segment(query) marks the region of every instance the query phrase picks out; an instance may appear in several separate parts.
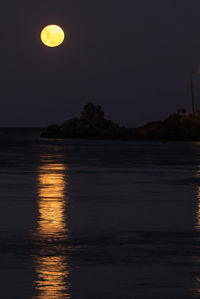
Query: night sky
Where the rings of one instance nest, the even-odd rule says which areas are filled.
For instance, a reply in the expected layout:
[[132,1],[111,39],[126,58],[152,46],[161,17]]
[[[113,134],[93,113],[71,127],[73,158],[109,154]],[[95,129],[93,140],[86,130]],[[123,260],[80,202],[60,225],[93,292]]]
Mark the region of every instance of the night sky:
[[[1,3],[0,14],[0,29],[1,33],[0,46],[1,92],[0,126],[46,126],[52,123],[61,123],[65,120],[78,115],[83,105],[90,101],[103,106],[107,118],[128,126],[137,126],[149,121],[162,119],[179,108],[190,107],[189,81],[193,72],[197,71],[200,66],[200,2],[192,0],[167,1],[163,0],[100,0],[46,0],[34,1],[5,1]],[[40,33],[44,26],[49,24],[56,24],[64,28],[66,39],[63,45],[57,48],[47,48],[40,42]],[[195,86],[200,85],[200,75],[195,75]],[[200,108],[200,96],[197,100]]]

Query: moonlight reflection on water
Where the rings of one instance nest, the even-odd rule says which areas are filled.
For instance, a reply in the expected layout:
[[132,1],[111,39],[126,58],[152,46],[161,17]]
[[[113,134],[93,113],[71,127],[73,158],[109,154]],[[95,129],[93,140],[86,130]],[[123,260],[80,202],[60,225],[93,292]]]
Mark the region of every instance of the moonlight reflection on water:
[[38,293],[38,298],[69,298],[71,297],[69,293],[70,284],[68,280],[70,274],[66,256],[63,254],[61,246],[59,244],[60,240],[66,238],[68,231],[67,227],[66,204],[66,170],[67,170],[66,166],[62,161],[62,156],[55,154],[41,157],[41,164],[38,171],[38,208],[39,216],[37,222],[37,227],[35,235],[38,240],[38,243],[41,247],[38,254],[35,257],[35,269],[37,276],[35,283],[36,289]]

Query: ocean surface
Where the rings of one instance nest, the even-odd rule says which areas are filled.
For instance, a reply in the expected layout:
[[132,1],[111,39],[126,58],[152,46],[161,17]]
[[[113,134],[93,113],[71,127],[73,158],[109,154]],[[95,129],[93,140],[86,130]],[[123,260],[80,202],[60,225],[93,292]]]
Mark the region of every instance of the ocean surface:
[[64,140],[43,140],[39,138],[39,131],[0,130],[0,298],[43,298],[92,299],[99,298],[170,299],[200,298],[200,143],[148,143],[124,141]]

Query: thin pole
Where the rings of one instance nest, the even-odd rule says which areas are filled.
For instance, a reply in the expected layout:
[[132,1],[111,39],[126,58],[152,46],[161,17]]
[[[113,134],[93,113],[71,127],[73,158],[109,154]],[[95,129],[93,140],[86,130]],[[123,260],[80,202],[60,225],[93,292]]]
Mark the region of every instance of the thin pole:
[[195,110],[195,105],[194,92],[193,84],[193,80],[191,80],[191,87],[192,101],[192,110],[194,116]]

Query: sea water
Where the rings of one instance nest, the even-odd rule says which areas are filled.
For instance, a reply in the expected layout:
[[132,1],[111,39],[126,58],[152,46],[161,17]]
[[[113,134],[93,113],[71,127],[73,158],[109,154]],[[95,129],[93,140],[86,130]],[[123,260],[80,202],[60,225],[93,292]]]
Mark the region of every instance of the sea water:
[[83,299],[106,298],[163,298],[200,298],[200,143],[161,143],[122,141],[102,141],[74,139],[59,140],[39,138],[40,132],[32,130],[0,130],[0,298],[79,298]]

